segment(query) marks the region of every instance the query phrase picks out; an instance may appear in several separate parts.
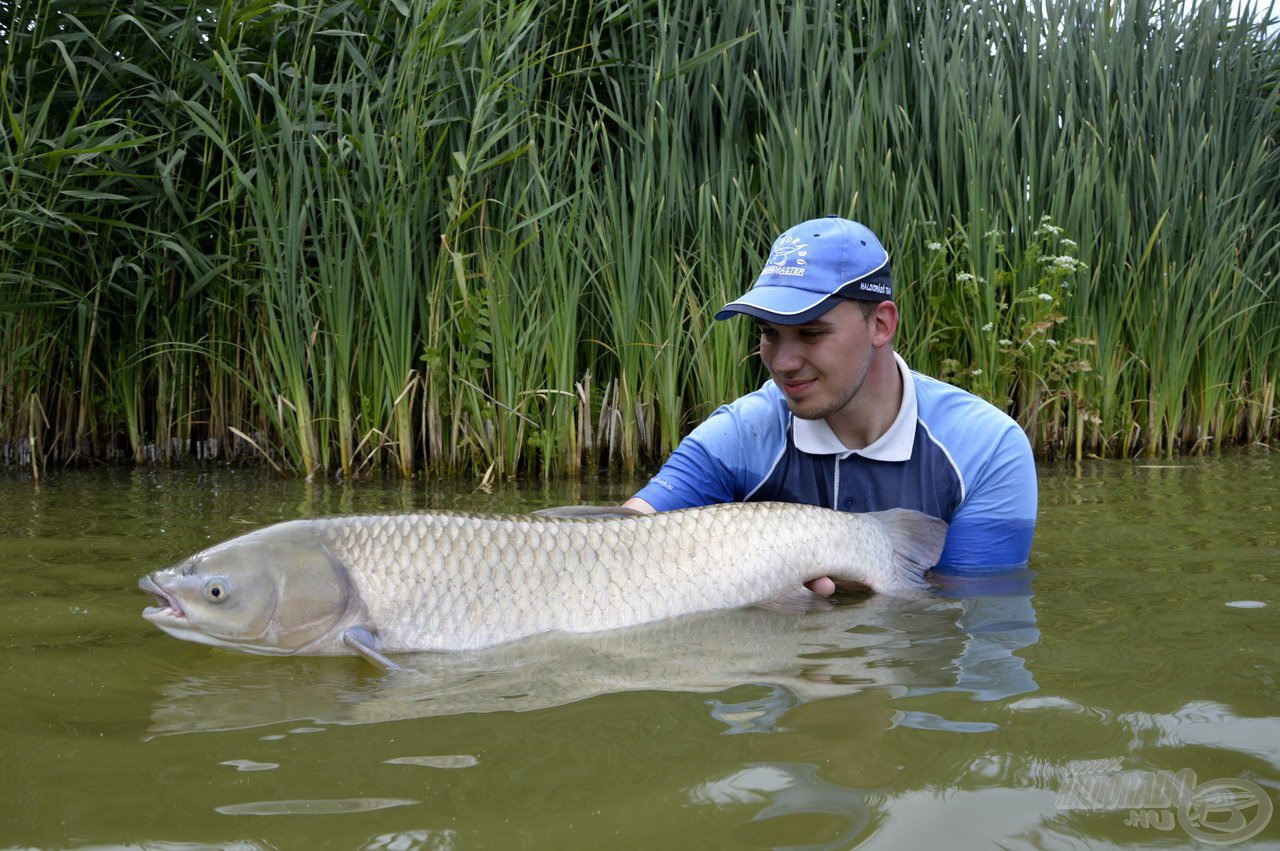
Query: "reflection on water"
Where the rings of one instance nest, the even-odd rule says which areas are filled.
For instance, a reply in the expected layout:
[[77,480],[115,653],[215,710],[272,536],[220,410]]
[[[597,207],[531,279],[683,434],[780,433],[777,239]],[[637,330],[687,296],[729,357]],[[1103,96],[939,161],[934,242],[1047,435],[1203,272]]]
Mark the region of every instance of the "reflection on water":
[[261,816],[284,815],[328,815],[358,813],[413,805],[421,802],[407,799],[355,798],[349,799],[295,800],[250,802],[216,807],[214,811],[226,815],[257,815]]
[[400,757],[384,760],[385,764],[410,765],[417,765],[435,768],[465,768],[475,766],[478,762],[477,757],[469,755],[436,755],[434,756],[414,756]]
[[[39,486],[0,473],[0,713],[0,846],[103,846],[425,848],[478,847],[990,847],[1191,846],[1195,829],[1257,828],[1251,846],[1280,843],[1280,823],[1260,824],[1263,800],[1280,802],[1279,626],[1273,569],[1280,560],[1280,456],[1242,456],[1148,466],[1118,462],[1041,471],[1042,511],[1031,570],[973,582],[949,577],[923,600],[851,596],[829,611],[794,617],[754,609],[699,616],[600,635],[548,636],[475,653],[409,655],[407,673],[383,674],[357,658],[263,659],[175,641],[143,622],[136,576],[248,528],[297,516],[438,508],[522,510],[556,504],[617,502],[632,491],[628,482],[593,481],[565,491],[510,488],[488,495],[411,483],[305,484],[244,472],[92,471],[59,474]],[[1143,809],[1065,807],[1064,790],[1162,776],[1162,771],[1238,793],[1235,808],[1198,799]],[[1174,804],[1198,808],[1196,822]]]
[[734,828],[732,838],[746,847],[802,846],[815,849],[848,847],[867,831],[873,820],[871,802],[866,792],[822,779],[818,774],[819,766],[809,763],[774,762],[749,765],[727,776],[701,785],[690,792],[692,802],[711,806],[750,805],[757,809],[750,819]]
[[[186,675],[160,688],[151,712],[150,736],[274,728],[305,721],[326,726],[373,725],[440,716],[535,712],[603,696],[638,691],[719,694],[703,702],[724,735],[760,734],[755,760],[693,784],[684,792],[690,805],[716,808],[749,806],[756,812],[731,832],[735,840],[751,847],[798,844],[818,848],[845,848],[884,819],[884,796],[867,790],[891,784],[898,773],[874,747],[896,726],[955,733],[989,732],[999,725],[896,707],[902,698],[952,692],[974,701],[993,701],[1036,690],[1036,684],[1018,651],[1036,642],[1030,570],[1015,575],[949,584],[932,597],[910,600],[873,596],[845,600],[831,610],[799,616],[752,609],[714,613],[596,635],[553,635],[469,653],[400,656],[407,671],[375,674],[356,660],[311,662],[303,673],[274,659],[241,658],[199,675]],[[250,802],[217,811],[244,813],[314,812],[335,802]],[[444,768],[476,766],[475,755],[394,756],[383,763]],[[962,778],[937,777],[937,783],[962,782]]]
[[[355,660],[313,661],[303,675],[280,660],[234,657],[210,671],[184,676],[162,688],[151,714],[151,735],[237,730],[303,721],[326,725],[356,725],[470,713],[531,712],[609,694],[637,691],[719,692],[746,684],[765,693],[742,702],[708,701],[711,717],[724,724],[728,733],[775,732],[780,721],[799,705],[873,687],[894,698],[958,690],[983,701],[1034,690],[1035,684],[1015,651],[1037,640],[1028,570],[1019,583],[1002,583],[1002,596],[982,596],[912,599],[871,596],[798,617],[754,608],[701,615],[598,634],[543,636],[486,650],[446,654],[422,653],[397,657],[407,670],[376,675]],[[927,727],[971,732],[973,726],[934,717]],[[891,723],[912,726],[923,714],[899,711]],[[966,593],[985,590],[972,584]],[[1013,597],[1013,584],[1024,593]]]

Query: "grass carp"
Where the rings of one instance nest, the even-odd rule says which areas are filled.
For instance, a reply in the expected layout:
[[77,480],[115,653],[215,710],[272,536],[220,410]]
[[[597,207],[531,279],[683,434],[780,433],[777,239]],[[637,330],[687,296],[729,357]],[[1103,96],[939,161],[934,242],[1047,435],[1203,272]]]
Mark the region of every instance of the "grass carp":
[[158,601],[142,615],[176,638],[248,652],[273,655],[357,653],[384,667],[397,668],[383,653],[479,649],[550,631],[581,633],[620,628],[698,612],[758,605],[794,606],[815,598],[801,583],[823,575],[899,595],[926,588],[923,573],[939,559],[947,528],[943,521],[904,508],[860,515],[788,503],[725,504],[648,515],[610,516],[494,515],[459,513],[337,517],[283,522],[239,536],[142,578],[138,585]]

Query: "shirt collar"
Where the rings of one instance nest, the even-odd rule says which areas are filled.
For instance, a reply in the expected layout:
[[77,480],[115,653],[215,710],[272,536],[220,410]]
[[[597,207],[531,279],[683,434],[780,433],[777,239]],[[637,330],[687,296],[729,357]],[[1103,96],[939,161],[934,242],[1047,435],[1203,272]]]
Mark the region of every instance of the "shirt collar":
[[843,459],[851,455],[858,455],[872,460],[885,461],[905,461],[910,460],[913,448],[918,409],[913,377],[904,360],[894,351],[894,359],[901,376],[903,390],[901,406],[896,417],[888,430],[869,446],[858,450],[850,450],[842,444],[824,419],[808,420],[792,417],[792,434],[796,448],[808,454],[823,455],[836,455]]

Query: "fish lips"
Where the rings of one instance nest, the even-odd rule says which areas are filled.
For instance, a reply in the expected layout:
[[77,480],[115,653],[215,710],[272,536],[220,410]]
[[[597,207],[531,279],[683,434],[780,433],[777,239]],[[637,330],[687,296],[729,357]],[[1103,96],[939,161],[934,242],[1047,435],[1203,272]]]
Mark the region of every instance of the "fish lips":
[[171,623],[177,622],[186,623],[187,619],[186,614],[174,596],[166,591],[149,575],[145,575],[138,581],[139,589],[155,597],[157,605],[146,607],[142,614],[145,619],[158,623],[166,622]]

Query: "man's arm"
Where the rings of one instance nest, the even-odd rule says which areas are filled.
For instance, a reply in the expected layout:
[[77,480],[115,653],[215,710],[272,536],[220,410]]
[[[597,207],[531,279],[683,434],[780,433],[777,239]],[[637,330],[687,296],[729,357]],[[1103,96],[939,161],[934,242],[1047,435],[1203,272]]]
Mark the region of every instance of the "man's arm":
[[656,474],[624,505],[645,512],[666,511],[736,501],[738,495],[734,471],[740,466],[741,442],[738,438],[736,420],[722,408],[699,426],[679,444]]
[[950,573],[982,573],[1022,566],[1028,562],[1036,520],[1038,492],[1033,454],[1028,440],[1020,428],[1012,427],[1004,434],[978,480],[972,483],[972,490],[951,519],[945,546],[936,571]]

